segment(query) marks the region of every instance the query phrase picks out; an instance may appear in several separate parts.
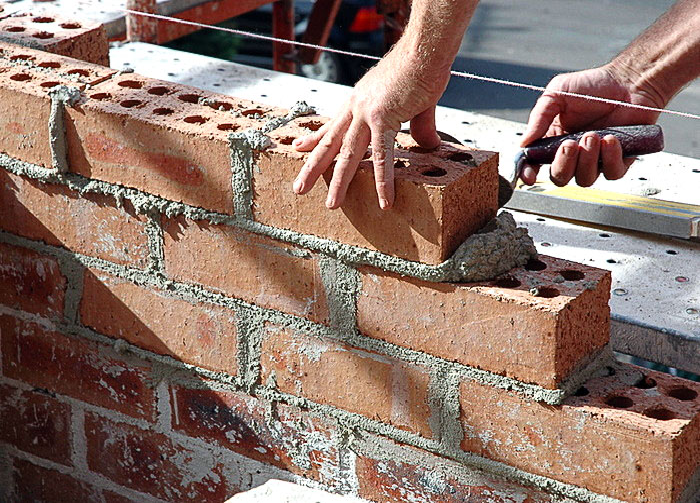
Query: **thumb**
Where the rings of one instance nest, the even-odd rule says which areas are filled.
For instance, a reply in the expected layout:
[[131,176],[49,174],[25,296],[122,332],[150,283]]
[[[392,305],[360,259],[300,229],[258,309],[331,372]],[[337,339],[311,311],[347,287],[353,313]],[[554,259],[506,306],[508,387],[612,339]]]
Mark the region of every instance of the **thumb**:
[[544,136],[557,115],[561,113],[562,109],[560,102],[555,96],[545,93],[538,100],[530,113],[526,130],[522,137],[520,146],[524,147],[533,141],[538,139]]
[[435,116],[435,106],[431,106],[431,107],[415,116],[410,123],[410,131],[412,136],[421,147],[432,149],[437,147],[442,143],[436,129]]

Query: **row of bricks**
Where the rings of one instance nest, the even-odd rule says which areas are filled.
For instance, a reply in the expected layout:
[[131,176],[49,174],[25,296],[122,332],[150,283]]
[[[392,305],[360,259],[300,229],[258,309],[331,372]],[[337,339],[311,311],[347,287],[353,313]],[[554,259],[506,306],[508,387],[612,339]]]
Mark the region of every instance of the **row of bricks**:
[[[10,104],[0,121],[0,146],[9,156],[45,167],[53,166],[47,127],[50,108],[48,90],[59,83],[85,90],[82,101],[66,110],[65,123],[69,170],[77,174],[138,189],[171,200],[230,215],[234,213],[229,136],[231,132],[263,128],[267,118],[283,116],[286,111],[177,84],[150,79],[133,73],[120,75],[113,70],[67,58],[5,44],[0,46],[0,99]],[[349,190],[348,199],[341,211],[328,212],[323,205],[328,184],[322,183],[305,197],[294,196],[290,185],[304,162],[305,154],[297,153],[291,145],[294,139],[320,127],[321,118],[300,118],[270,134],[273,147],[256,155],[257,167],[253,172],[254,195],[252,213],[257,222],[379,251],[405,259],[437,264],[447,259],[465,238],[485,225],[497,212],[497,154],[447,145],[434,152],[421,149],[405,134],[399,139],[404,147],[397,152],[396,205],[390,212],[378,209],[370,160],[364,160]]]
[[[700,384],[627,365],[592,379],[560,406],[550,406],[526,400],[518,394],[463,379],[459,387],[461,427],[464,433],[460,449],[534,473],[627,501],[677,502],[697,469],[700,429]],[[419,365],[410,365],[349,347],[342,343],[302,334],[269,324],[262,338],[261,377],[264,383],[273,380],[280,391],[368,417],[429,438],[435,437],[429,404],[430,369]],[[92,342],[70,338],[5,314],[0,319],[3,376],[152,422],[156,420],[156,395],[148,384],[153,373],[148,361],[126,360],[112,350]],[[172,429],[212,442],[262,462],[298,473],[297,458],[290,454],[288,443],[271,449],[266,438],[260,445],[252,433],[260,429],[240,425],[247,408],[240,402],[254,399],[235,392],[192,389],[175,385],[171,387]],[[284,439],[304,438],[302,431],[284,433]],[[51,452],[59,457],[60,449],[54,447]]]
[[[558,259],[542,257],[494,282],[471,284],[437,284],[404,278],[367,266],[359,270],[362,286],[357,302],[357,329],[369,337],[555,390],[592,353],[607,345],[609,328],[607,298],[610,280],[608,273]],[[318,256],[274,240],[231,227],[162,216],[165,275],[171,279],[196,285],[264,307],[303,317],[326,325],[330,323],[327,294],[322,283]],[[81,195],[63,186],[48,185],[0,170],[0,230],[130,267],[144,269],[150,262],[146,217],[135,214],[127,201],[117,208],[112,198],[97,194]],[[228,340],[217,336],[221,327],[233,324],[214,320],[220,318],[213,306],[206,309],[167,297],[165,293],[140,287],[95,271],[85,276],[81,315],[84,323],[109,336],[126,339],[155,352],[167,354],[196,365],[235,374],[237,370],[221,361],[223,347],[236,348],[235,336]],[[53,259],[17,256],[5,252],[4,302],[48,316],[60,316],[65,282],[58,268],[42,264]],[[44,290],[37,287],[36,260],[48,271]],[[204,348],[197,334],[208,324],[213,347]],[[33,294],[17,294],[14,285],[33,285]]]

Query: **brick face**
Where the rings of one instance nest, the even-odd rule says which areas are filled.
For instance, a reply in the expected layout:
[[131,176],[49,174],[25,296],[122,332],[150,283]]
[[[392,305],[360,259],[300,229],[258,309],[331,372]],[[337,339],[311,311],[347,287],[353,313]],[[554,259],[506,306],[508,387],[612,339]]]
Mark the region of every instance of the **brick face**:
[[[631,366],[622,366],[614,376],[599,377],[588,381],[578,395],[568,398],[562,406],[554,407],[526,400],[516,394],[468,381],[461,383],[461,420],[464,430],[463,449],[516,467],[525,471],[553,478],[626,501],[675,502],[697,468],[700,430],[700,403],[697,399],[700,384]],[[654,386],[641,384],[643,373],[654,380]]]
[[67,395],[92,404],[121,412],[138,418],[155,419],[155,398],[153,390],[149,387],[150,367],[146,362],[124,361],[115,357],[110,349],[89,341],[73,339],[35,324],[4,315],[0,317],[0,330],[2,334],[2,367],[4,375],[56,393]]
[[65,294],[67,282],[61,271],[57,261],[50,257],[43,256],[36,252],[25,248],[0,243],[0,303],[11,308],[50,317],[59,317],[63,315]]
[[148,267],[149,255],[145,217],[135,214],[129,202],[125,200],[123,208],[117,208],[114,199],[105,195],[89,194],[81,195],[62,186],[45,184],[23,177],[14,175],[3,170],[0,174],[0,212],[5,217],[0,220],[0,229],[55,246],[61,246],[76,252],[139,268]]
[[71,417],[70,407],[46,394],[35,392],[23,391],[9,385],[0,384],[0,442],[4,442],[18,449],[49,460],[66,465],[71,465],[70,427]]
[[280,391],[304,397],[319,403],[332,405],[429,437],[433,435],[429,422],[431,413],[428,403],[429,374],[427,369],[404,363],[389,357],[384,357],[359,350],[338,342],[301,334],[282,328],[268,327],[268,334],[262,344],[261,367],[263,383],[273,376]]
[[168,276],[176,280],[203,285],[208,288],[265,307],[308,318],[319,323],[328,323],[328,308],[317,262],[310,254],[306,257],[298,255],[305,254],[301,249],[231,227],[191,221],[181,218],[164,221],[165,270]]
[[35,465],[27,461],[16,459],[14,463],[14,497],[12,501],[16,503],[84,502],[101,501],[101,491],[84,482],[78,480],[70,475]]
[[92,413],[87,413],[85,420],[88,466],[90,470],[106,477],[119,485],[149,494],[168,501],[224,501],[227,494],[226,483],[222,475],[223,466],[217,461],[211,451],[204,449],[196,451],[178,444],[172,439],[164,435],[122,423],[117,423]]
[[190,389],[180,386],[172,386],[171,391],[173,410],[172,428],[178,432],[210,442],[214,442],[249,458],[331,485],[338,483],[334,478],[340,462],[333,440],[336,433],[334,425],[329,421],[301,409],[280,404],[276,406],[276,413],[272,418],[266,417],[268,402],[240,393],[198,389]]
[[124,340],[150,351],[169,356],[184,362],[233,375],[237,375],[237,347],[236,316],[233,311],[212,304],[193,303],[173,298],[163,291],[142,287],[100,271],[88,270],[84,276],[84,288],[80,308],[81,322],[107,336]]
[[[552,389],[556,387],[592,353],[604,346],[609,341],[609,299],[610,276],[607,272],[562,260],[541,256],[538,262],[510,271],[508,276],[492,282],[466,284],[430,283],[366,267],[361,269],[362,287],[357,306],[358,327],[364,335]],[[570,278],[583,278],[555,283],[555,277],[565,271],[572,271],[580,274],[566,274]],[[538,296],[529,292],[536,284],[542,293]]]

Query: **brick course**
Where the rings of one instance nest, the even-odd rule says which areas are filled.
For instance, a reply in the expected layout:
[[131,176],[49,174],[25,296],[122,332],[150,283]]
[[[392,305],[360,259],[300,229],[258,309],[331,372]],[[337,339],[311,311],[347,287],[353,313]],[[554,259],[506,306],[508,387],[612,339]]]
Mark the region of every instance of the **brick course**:
[[67,474],[35,465],[25,460],[14,459],[14,497],[13,502],[20,503],[61,502],[78,502],[101,501],[101,491],[94,487]]

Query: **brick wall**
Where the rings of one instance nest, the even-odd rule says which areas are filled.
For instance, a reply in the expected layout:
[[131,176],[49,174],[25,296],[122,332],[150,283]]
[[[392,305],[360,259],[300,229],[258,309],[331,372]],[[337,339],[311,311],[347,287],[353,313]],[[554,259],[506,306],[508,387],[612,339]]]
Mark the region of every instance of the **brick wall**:
[[[438,282],[458,245],[496,215],[496,154],[448,146],[426,153],[400,138],[396,209],[380,214],[374,199],[370,166],[365,162],[351,188],[351,203],[335,213],[323,210],[324,183],[303,199],[291,195],[291,182],[304,157],[291,149],[291,140],[323,121],[133,74],[122,74],[85,62],[6,44],[0,46],[0,98],[10,105],[0,124],[0,501],[220,501],[275,476],[377,501],[617,501],[662,502],[694,501],[700,445],[699,385],[670,376],[610,361],[608,347],[610,274],[572,262],[542,256],[507,265],[496,278],[478,282]],[[81,90],[76,102],[55,91],[57,83]]]

